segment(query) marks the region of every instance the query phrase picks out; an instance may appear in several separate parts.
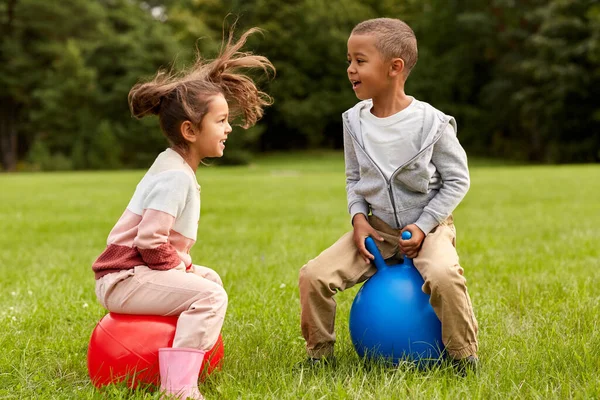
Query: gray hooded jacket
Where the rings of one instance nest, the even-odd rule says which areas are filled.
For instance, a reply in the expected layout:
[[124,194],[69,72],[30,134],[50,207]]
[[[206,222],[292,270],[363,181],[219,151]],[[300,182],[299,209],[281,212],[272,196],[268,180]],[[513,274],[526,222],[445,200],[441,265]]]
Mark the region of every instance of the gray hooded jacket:
[[[365,107],[372,108],[372,101],[366,100],[359,103],[343,114],[345,163],[346,167],[346,187],[349,211],[352,218],[358,213],[368,215],[370,211],[393,228],[400,229],[410,224],[415,224],[426,234],[450,215],[466,194],[470,184],[466,153],[456,137],[457,126],[454,118],[445,114],[426,103],[421,133],[421,149],[405,163],[396,169],[388,180],[365,149],[362,138],[360,119],[360,111]],[[454,129],[446,130],[449,123]]]

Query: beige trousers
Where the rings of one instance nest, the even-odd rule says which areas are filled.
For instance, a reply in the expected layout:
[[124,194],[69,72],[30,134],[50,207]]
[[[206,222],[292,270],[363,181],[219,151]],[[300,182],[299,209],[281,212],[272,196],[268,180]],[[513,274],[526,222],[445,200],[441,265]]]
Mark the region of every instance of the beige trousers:
[[132,269],[107,274],[96,281],[96,295],[100,303],[111,312],[126,314],[174,316],[179,316],[177,324],[173,347],[197,349],[207,351],[216,343],[224,321],[228,300],[219,275],[210,268],[194,265],[189,272],[177,269],[163,271],[153,270],[145,266],[138,266]]
[[[413,261],[415,266],[424,279],[423,292],[430,295],[430,302],[442,325],[442,340],[450,357],[458,359],[476,354],[478,348],[477,337],[477,323],[456,250],[456,232],[451,216],[426,236],[418,255]],[[366,280],[377,271],[373,263],[366,264],[359,254],[353,239],[353,230],[343,236],[335,243],[300,269],[299,284],[301,307],[301,329],[305,339],[308,356],[316,358],[333,355],[335,336],[334,328],[336,305],[334,298],[335,294]],[[392,228],[377,217],[369,216],[369,222],[386,241],[376,241],[384,259],[396,258],[400,260],[398,240],[401,232]]]

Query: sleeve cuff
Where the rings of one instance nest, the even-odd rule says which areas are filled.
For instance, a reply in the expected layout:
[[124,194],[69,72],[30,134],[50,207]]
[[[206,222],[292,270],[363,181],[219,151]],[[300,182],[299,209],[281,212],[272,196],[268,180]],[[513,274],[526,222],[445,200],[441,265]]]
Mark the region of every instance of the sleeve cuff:
[[438,225],[439,225],[439,223],[432,215],[425,212],[423,212],[419,218],[415,223],[425,234],[426,235]]
[[143,260],[150,269],[159,270],[167,270],[175,268],[183,268],[185,271],[185,264],[180,259],[175,249],[168,243],[164,243],[158,247],[145,249],[137,247],[137,249]]
[[369,207],[367,203],[360,202],[356,202],[350,206],[350,213],[351,221],[352,221],[355,215],[359,213],[361,213],[368,217],[369,213]]

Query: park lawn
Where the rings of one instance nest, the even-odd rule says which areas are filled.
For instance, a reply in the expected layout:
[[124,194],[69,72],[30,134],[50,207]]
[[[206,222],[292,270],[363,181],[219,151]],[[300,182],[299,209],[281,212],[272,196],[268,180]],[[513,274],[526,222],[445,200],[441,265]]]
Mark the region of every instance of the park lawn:
[[[447,367],[426,371],[408,369],[364,368],[353,350],[348,331],[348,313],[358,286],[337,295],[337,370],[294,372],[291,366],[305,356],[299,324],[298,269],[350,229],[346,206],[342,153],[311,153],[293,156],[279,155],[264,157],[247,167],[202,167],[197,175],[202,188],[202,212],[197,241],[192,253],[195,263],[210,266],[221,274],[231,300],[223,330],[226,354],[222,371],[212,374],[201,388],[207,399],[329,399],[534,398],[539,399],[600,398],[600,331],[600,165],[554,166],[502,166],[473,161],[471,191],[455,212],[459,252],[480,326],[480,356],[484,365],[479,376],[458,377]],[[106,312],[95,300],[91,263],[104,248],[107,235],[123,211],[144,171],[0,174],[0,375],[0,399],[157,399],[157,393],[114,386],[98,392],[87,377],[86,354],[88,341],[95,324]]]

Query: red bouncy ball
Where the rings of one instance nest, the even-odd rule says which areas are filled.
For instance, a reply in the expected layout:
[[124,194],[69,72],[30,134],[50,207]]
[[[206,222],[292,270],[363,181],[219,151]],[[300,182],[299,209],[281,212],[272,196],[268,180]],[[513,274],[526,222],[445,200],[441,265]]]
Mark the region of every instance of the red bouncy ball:
[[[157,386],[160,384],[160,377],[158,359],[158,348],[172,347],[178,316],[174,317],[109,313],[102,318],[96,326],[92,334],[88,349],[88,372],[93,384],[97,387],[126,380],[128,386],[135,388],[140,384],[149,384]],[[224,347],[221,334],[217,341],[210,351],[205,354],[204,360],[199,377],[203,379],[216,369],[220,369],[224,353]]]

